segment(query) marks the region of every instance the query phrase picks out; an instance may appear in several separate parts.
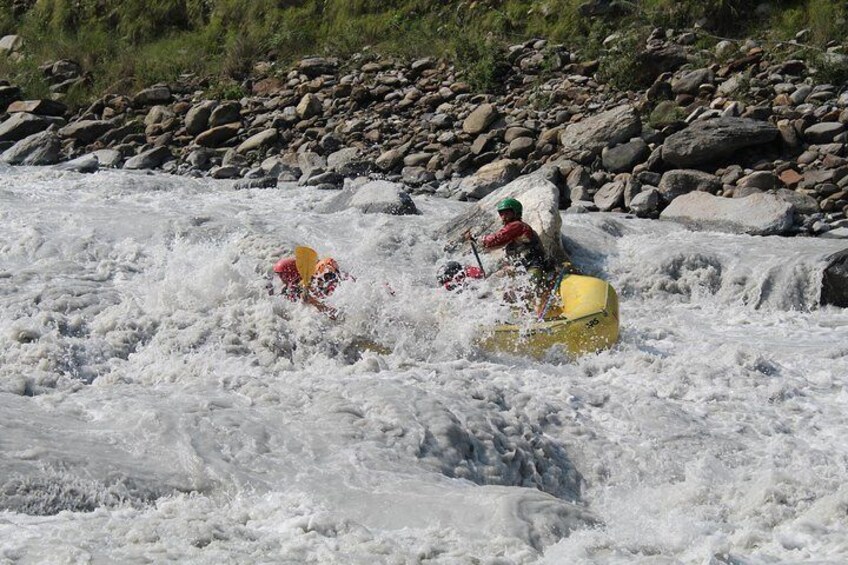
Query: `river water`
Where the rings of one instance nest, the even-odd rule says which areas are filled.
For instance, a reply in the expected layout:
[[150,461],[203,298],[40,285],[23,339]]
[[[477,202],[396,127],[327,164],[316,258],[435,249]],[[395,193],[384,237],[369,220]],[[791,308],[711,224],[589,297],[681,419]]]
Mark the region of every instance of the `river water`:
[[[671,224],[609,214],[563,215],[563,233],[580,266],[613,282],[621,297],[622,338],[614,349],[570,362],[554,353],[541,361],[481,351],[475,344],[481,330],[504,313],[485,296],[486,288],[453,296],[436,287],[433,273],[446,256],[432,229],[465,209],[465,203],[415,197],[421,216],[363,215],[353,210],[325,216],[312,211],[333,194],[311,189],[233,190],[230,183],[151,174],[101,173],[90,175],[17,167],[0,173],[0,563],[536,563],[747,564],[848,563],[848,312],[817,305],[823,257],[842,248],[838,242],[696,233]],[[334,257],[354,276],[330,300],[345,314],[339,323],[267,294],[264,279],[275,260],[302,243]],[[362,343],[377,343],[390,353],[372,351]]]

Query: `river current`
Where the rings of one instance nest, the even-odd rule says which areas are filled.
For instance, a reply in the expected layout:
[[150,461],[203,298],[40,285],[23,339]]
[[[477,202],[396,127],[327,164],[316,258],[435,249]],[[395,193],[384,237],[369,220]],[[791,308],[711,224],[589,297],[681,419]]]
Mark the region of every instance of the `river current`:
[[[82,175],[43,168],[3,168],[0,182],[0,563],[564,563],[734,565],[848,562],[848,312],[817,305],[824,257],[844,247],[837,241],[692,232],[678,225],[611,214],[563,214],[563,235],[579,266],[610,281],[621,297],[622,340],[613,349],[571,361],[553,353],[541,361],[482,351],[476,346],[479,333],[504,313],[482,290],[449,294],[435,284],[435,268],[447,258],[433,229],[467,208],[465,203],[415,196],[420,216],[315,212],[333,193],[302,187],[235,191],[228,182],[115,172]],[[352,276],[329,301],[344,314],[338,323],[267,293],[265,283],[272,264],[299,244],[335,257]]]

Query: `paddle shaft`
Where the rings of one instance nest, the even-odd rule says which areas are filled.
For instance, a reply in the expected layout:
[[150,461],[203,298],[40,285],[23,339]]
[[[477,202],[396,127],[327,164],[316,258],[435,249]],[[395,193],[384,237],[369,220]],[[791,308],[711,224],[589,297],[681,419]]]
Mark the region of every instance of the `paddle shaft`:
[[479,267],[482,273],[484,278],[487,276],[481,260],[476,246],[475,239],[471,237],[470,241],[471,247]]
[[543,321],[544,317],[549,310],[553,300],[554,296],[569,268],[570,267],[564,267],[561,271],[552,288],[545,305],[543,310],[539,315],[537,321]]

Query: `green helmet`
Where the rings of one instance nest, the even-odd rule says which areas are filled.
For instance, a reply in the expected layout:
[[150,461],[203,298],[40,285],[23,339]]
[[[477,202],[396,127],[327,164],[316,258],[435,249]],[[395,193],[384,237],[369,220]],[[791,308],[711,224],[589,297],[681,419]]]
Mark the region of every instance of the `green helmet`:
[[513,198],[507,198],[500,201],[497,207],[497,211],[499,212],[507,210],[512,210],[519,219],[522,215],[523,208],[521,203],[517,200]]

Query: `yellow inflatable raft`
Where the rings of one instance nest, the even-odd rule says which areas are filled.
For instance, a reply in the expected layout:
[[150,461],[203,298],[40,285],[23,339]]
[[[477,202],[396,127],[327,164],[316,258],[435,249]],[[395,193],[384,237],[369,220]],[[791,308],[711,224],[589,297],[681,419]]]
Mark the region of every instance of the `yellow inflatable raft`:
[[526,324],[505,324],[494,327],[481,344],[486,349],[540,357],[554,346],[560,347],[571,356],[578,356],[608,348],[615,344],[619,335],[619,311],[617,294],[610,284],[598,278],[574,274],[563,277],[558,290],[560,303],[550,311],[543,321]]

